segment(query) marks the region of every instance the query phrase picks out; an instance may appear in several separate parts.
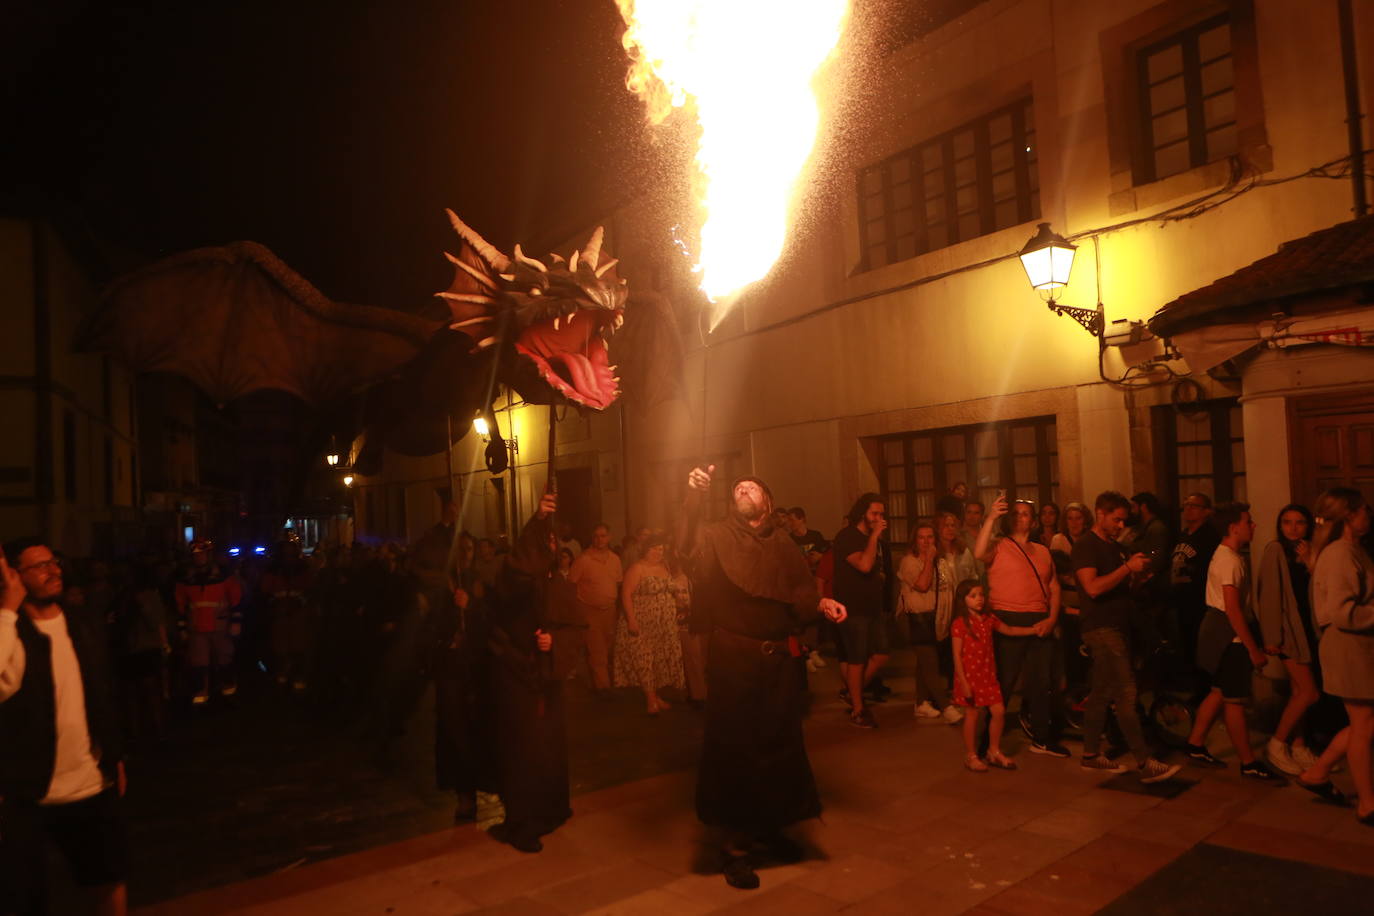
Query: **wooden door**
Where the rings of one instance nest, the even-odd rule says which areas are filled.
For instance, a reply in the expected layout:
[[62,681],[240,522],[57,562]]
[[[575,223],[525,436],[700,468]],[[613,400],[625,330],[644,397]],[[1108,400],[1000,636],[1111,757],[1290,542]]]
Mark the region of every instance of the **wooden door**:
[[1374,391],[1350,396],[1304,398],[1294,402],[1294,426],[1295,452],[1293,494],[1295,499],[1310,506],[1324,489],[1336,486],[1356,487],[1368,498],[1374,498]]

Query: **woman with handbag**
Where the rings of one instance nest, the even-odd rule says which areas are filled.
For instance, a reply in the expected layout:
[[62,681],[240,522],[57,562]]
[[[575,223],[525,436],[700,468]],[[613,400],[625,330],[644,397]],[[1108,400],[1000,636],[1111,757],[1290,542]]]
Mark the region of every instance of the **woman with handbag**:
[[905,623],[910,643],[916,655],[914,716],[921,719],[943,719],[950,724],[958,723],[962,717],[960,710],[949,701],[949,693],[941,676],[937,646],[936,607],[940,591],[935,528],[929,524],[921,524],[915,528],[908,553],[902,559],[897,573],[900,586],[898,602],[898,620]]
[[[1010,628],[1031,627],[1033,635],[1017,636],[997,635],[995,644],[996,666],[1002,693],[1008,702],[1019,678],[1022,683],[1022,709],[1029,712],[1033,735],[1031,753],[1064,758],[1070,755],[1053,737],[1051,715],[1055,685],[1052,679],[1053,657],[1058,645],[1054,635],[1060,611],[1060,586],[1049,550],[1029,537],[1037,514],[1029,501],[1018,500],[1010,506],[1004,493],[999,493],[980,531],[974,555],[988,566],[988,603],[994,615]],[[993,544],[993,525],[1000,526],[1004,537]]]

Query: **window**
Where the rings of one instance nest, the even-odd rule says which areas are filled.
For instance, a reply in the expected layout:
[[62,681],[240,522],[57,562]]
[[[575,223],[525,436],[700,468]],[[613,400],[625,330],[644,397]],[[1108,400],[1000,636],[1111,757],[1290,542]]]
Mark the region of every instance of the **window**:
[[858,179],[861,270],[872,269],[1040,217],[1040,203],[1033,105],[1027,98],[859,171]]
[[1173,175],[1235,154],[1238,150],[1236,101],[1230,16],[1223,13],[1140,50],[1136,60],[1143,142],[1137,162],[1137,183],[1145,183]]
[[1005,489],[1009,499],[1028,499],[1040,503],[1057,500],[1058,488],[1057,428],[1054,416],[1046,416],[977,426],[959,427],[905,434],[882,440],[880,447],[880,481],[888,513],[891,538],[897,543],[908,542],[915,522],[933,517],[938,499],[959,481],[968,485],[970,499],[990,503],[998,489]]
[[1247,494],[1241,406],[1234,398],[1199,401],[1179,408],[1164,406],[1154,408],[1156,433],[1162,445],[1165,491],[1159,495],[1167,501],[1171,498],[1180,506],[1187,493],[1204,492],[1216,502],[1247,499]]

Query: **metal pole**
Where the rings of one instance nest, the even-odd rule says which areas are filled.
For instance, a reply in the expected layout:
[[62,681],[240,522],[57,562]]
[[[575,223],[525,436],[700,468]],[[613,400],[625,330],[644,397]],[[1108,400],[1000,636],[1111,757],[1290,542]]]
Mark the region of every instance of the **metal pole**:
[[1352,0],[1338,0],[1342,65],[1347,116],[1346,120],[1351,161],[1351,174],[1353,197],[1353,211],[1356,218],[1364,217],[1368,212],[1363,134],[1361,120],[1359,83]]

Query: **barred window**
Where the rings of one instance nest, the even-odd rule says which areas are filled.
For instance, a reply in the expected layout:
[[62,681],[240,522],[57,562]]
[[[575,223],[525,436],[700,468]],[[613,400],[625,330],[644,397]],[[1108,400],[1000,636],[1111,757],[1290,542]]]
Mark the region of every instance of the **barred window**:
[[956,427],[910,433],[884,439],[880,444],[881,482],[893,543],[908,542],[915,524],[933,517],[938,499],[958,482],[966,482],[970,499],[990,504],[999,489],[1005,489],[1009,499],[1028,499],[1040,504],[1058,499],[1058,475],[1057,425],[1053,415],[972,426]]
[[1246,471],[1241,407],[1235,398],[1199,401],[1180,408],[1164,406],[1154,408],[1156,432],[1161,441],[1166,491],[1160,495],[1180,506],[1188,493],[1203,492],[1217,502],[1247,499]]
[[1146,183],[1201,166],[1237,152],[1237,127],[1231,27],[1228,13],[1205,21],[1141,50],[1136,60],[1143,143],[1137,159],[1137,183]]
[[859,171],[858,182],[861,267],[865,271],[1040,217],[1040,198],[1033,107],[1031,99],[1024,99]]

